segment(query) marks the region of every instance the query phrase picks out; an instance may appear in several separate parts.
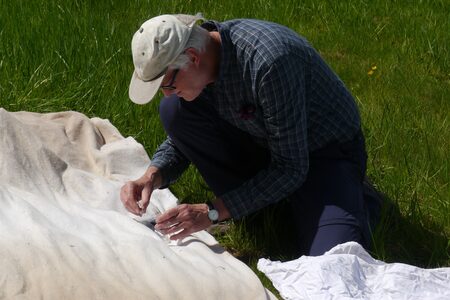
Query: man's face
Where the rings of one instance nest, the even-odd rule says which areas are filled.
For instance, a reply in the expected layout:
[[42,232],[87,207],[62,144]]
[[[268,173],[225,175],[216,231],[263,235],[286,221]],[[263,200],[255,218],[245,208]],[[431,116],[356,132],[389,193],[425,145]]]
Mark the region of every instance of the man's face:
[[162,82],[160,87],[165,97],[174,94],[181,98],[187,101],[191,101],[197,98],[200,94],[207,84],[206,72],[200,68],[200,64],[199,64],[194,60],[187,64],[187,66],[181,69],[170,69],[167,71],[163,81]]

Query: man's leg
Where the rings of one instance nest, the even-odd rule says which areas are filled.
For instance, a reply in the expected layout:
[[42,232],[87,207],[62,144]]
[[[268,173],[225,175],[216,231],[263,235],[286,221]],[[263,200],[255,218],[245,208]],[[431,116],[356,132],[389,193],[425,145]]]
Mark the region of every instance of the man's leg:
[[367,210],[364,199],[363,181],[365,172],[365,163],[366,159],[362,135],[354,141],[343,145],[332,145],[312,154],[310,158],[310,166],[307,178],[302,187],[293,195],[291,203],[292,204],[302,249],[302,254],[313,255],[320,255],[337,245],[349,241],[356,241],[366,248],[370,247],[370,229],[368,225]]
[[206,101],[198,100],[190,102],[182,100],[174,95],[163,99],[160,105],[160,115],[163,126],[177,147],[196,167],[212,191],[218,196],[240,185],[254,175],[268,164],[270,158],[268,150],[261,147],[253,141],[249,135],[221,119],[215,110]]

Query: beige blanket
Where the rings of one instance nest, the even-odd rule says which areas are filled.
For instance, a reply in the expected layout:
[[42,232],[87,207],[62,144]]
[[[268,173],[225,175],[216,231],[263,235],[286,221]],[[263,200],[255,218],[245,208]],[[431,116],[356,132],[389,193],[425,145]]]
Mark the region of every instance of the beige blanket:
[[[254,273],[245,265],[223,250],[212,236],[202,231],[178,243],[168,243],[150,228],[135,220],[122,207],[119,197],[119,189],[125,181],[139,177],[149,165],[149,159],[142,146],[132,138],[125,138],[106,120],[96,118],[90,119],[79,113],[71,112],[40,114],[25,112],[10,113],[0,108],[0,299],[273,299],[272,295],[264,288]],[[176,198],[167,190],[154,192],[151,202],[163,209],[176,205]]]

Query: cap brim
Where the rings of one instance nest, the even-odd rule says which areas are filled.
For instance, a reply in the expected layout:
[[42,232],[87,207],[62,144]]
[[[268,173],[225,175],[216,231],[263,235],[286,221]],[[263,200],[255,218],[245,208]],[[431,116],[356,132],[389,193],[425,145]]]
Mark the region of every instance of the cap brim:
[[132,101],[137,104],[145,104],[151,101],[157,92],[164,78],[164,75],[154,80],[146,82],[142,81],[138,76],[136,72],[133,73],[129,88],[129,96]]

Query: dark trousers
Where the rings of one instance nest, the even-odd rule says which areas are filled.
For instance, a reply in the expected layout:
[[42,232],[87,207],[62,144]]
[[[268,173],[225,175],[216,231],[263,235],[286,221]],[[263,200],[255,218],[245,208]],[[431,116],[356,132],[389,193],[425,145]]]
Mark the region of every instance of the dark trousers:
[[[363,136],[359,132],[351,142],[336,144],[331,144],[317,151],[310,153],[310,164],[307,177],[303,185],[286,200],[292,208],[298,242],[302,254],[311,255],[320,255],[338,244],[349,241],[355,241],[368,248],[370,244],[370,231],[367,207],[364,198],[363,180],[366,168],[366,155]],[[163,98],[160,105],[160,115],[163,126],[177,147],[197,168],[204,179],[215,195],[219,196],[237,187],[270,164],[270,154],[268,150],[255,143],[249,135],[220,118],[215,110],[206,101],[196,100],[189,103],[174,96]]]

